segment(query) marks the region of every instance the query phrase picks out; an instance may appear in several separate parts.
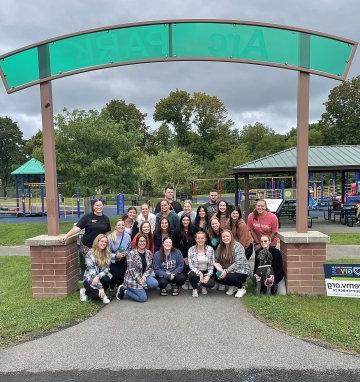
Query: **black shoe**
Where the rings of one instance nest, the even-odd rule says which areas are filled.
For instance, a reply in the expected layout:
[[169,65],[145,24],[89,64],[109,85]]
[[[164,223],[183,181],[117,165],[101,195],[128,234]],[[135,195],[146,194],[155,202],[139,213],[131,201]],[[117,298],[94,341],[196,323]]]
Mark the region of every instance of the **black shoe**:
[[175,286],[172,287],[172,296],[178,296],[179,294],[179,287],[175,285]]
[[126,288],[122,283],[118,288],[116,295],[116,297],[118,300],[122,300],[124,298],[125,290],[126,292]]
[[160,295],[163,296],[167,296],[167,290],[165,289],[160,289]]

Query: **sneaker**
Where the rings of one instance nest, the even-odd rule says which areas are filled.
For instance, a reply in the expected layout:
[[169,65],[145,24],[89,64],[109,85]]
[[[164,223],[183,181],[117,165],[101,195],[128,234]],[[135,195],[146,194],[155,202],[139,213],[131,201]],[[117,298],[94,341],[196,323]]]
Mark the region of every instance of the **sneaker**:
[[201,286],[201,294],[203,295],[207,295],[208,291],[207,293],[207,288],[205,286]]
[[238,289],[238,290],[235,295],[235,297],[239,298],[243,297],[246,293],[246,289],[245,288],[242,288]]
[[192,297],[198,297],[199,295],[198,294],[198,290],[197,289],[193,289],[192,293]]
[[224,291],[225,289],[225,285],[221,284],[218,284],[218,290],[220,291]]
[[88,298],[85,293],[85,288],[80,288],[80,301],[87,301],[88,299]]
[[163,296],[167,296],[167,290],[165,289],[161,289],[160,291],[160,295]]
[[226,294],[230,296],[234,294],[237,290],[238,289],[234,286],[230,286],[227,291]]
[[124,298],[125,290],[126,292],[126,288],[122,283],[118,288],[116,295],[116,297],[118,300],[122,300]]
[[105,295],[102,300],[104,304],[109,304],[110,302],[110,301],[106,295]]
[[175,285],[174,287],[173,285],[172,292],[172,296],[178,296],[179,294],[179,287]]

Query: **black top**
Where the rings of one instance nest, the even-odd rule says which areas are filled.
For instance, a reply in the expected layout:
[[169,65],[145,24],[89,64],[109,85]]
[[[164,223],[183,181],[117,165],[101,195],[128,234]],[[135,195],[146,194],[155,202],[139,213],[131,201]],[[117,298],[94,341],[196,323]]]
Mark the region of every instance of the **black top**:
[[[274,284],[278,283],[283,279],[284,275],[282,256],[281,252],[277,248],[270,246],[269,251],[272,255],[273,259],[271,265],[273,269],[274,277]],[[260,251],[257,251],[255,254],[254,274],[255,274],[259,265],[259,261],[258,256]]]
[[[170,203],[170,210],[174,210],[177,213],[181,212],[183,210],[181,204],[178,202],[174,200]],[[155,208],[155,214],[159,213],[161,210],[160,204],[161,202],[162,201],[158,202]]]
[[146,269],[147,264],[146,260],[146,256],[145,252],[142,253],[138,252],[139,255],[141,259],[142,265],[142,273],[143,275]]
[[190,247],[196,244],[195,241],[195,234],[196,232],[194,227],[190,225],[190,232],[188,232],[188,235],[186,235],[180,231],[177,231],[174,235],[174,247],[175,247],[180,250],[180,251],[185,259],[188,255],[188,251]]
[[110,221],[108,217],[105,215],[98,216],[93,213],[89,213],[82,216],[75,226],[85,230],[84,234],[82,238],[82,244],[90,248],[93,246],[93,242],[97,235],[101,234],[105,234],[111,231]]
[[209,219],[213,216],[218,212],[218,202],[215,202],[215,203],[208,201],[210,202],[208,202],[204,204],[204,208],[205,208],[208,214],[209,218]]

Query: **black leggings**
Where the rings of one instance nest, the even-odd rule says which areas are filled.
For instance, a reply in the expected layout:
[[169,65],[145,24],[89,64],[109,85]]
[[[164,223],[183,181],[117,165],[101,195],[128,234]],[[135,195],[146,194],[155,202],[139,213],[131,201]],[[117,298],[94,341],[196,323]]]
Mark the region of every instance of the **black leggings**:
[[[195,289],[198,287],[198,286],[200,278],[195,272],[191,271],[188,275],[188,278],[190,283],[194,290]],[[208,282],[205,284],[201,283],[201,286],[203,286],[207,288],[212,288],[215,284],[213,277],[210,277]],[[203,274],[203,276],[205,272],[201,271]]]
[[235,286],[242,289],[243,283],[245,283],[248,276],[247,274],[235,273],[228,273],[224,279],[219,279],[216,274],[216,271],[214,274],[215,281],[222,285]]
[[183,285],[185,283],[186,279],[185,275],[182,273],[177,273],[174,278],[175,279],[170,280],[163,277],[156,277],[157,280],[159,285],[158,285],[160,289],[165,289],[169,283],[171,284],[175,284],[179,287]]
[[[101,298],[99,296],[99,289],[95,288],[92,287],[90,283],[86,280],[84,280],[83,284],[85,288],[85,293],[89,298],[97,300],[101,300]],[[105,276],[100,280],[105,291],[107,290],[110,284],[110,280],[109,276]]]
[[119,285],[123,284],[124,280],[125,273],[127,268],[127,265],[126,258],[122,258],[121,260],[110,264],[110,272],[113,276],[111,280],[110,286],[112,289]]

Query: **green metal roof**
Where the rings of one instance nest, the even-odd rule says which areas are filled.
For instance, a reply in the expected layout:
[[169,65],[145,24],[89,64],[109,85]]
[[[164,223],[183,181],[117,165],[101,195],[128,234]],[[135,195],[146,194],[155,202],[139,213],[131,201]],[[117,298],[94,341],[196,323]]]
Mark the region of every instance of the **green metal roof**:
[[45,172],[44,165],[39,161],[33,158],[32,158],[21,166],[12,172],[11,171],[11,175],[40,175],[45,174]]
[[[309,146],[309,153],[308,167],[310,172],[352,171],[360,170],[360,145],[341,145],[337,146]],[[249,162],[233,168],[233,174],[266,173],[281,173],[296,172],[296,146],[274,154]]]

